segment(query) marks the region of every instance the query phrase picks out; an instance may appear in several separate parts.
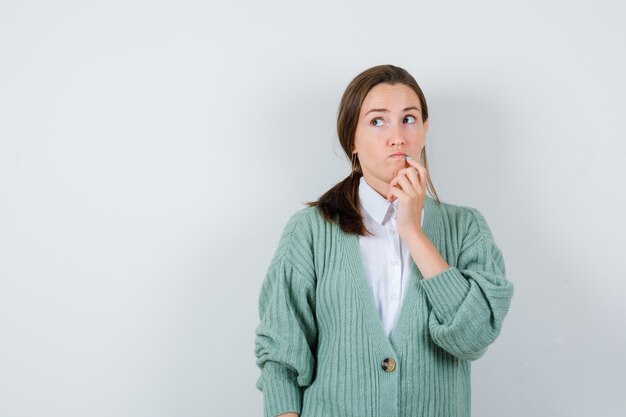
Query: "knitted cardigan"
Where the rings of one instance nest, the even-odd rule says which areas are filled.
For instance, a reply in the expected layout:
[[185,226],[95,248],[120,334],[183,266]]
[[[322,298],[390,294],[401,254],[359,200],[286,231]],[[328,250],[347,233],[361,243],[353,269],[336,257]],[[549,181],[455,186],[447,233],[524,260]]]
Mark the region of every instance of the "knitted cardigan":
[[324,221],[316,206],[299,209],[287,222],[261,288],[259,298],[260,323],[256,330],[255,346],[256,362],[262,372],[255,386],[264,393],[264,417],[273,417],[286,412],[295,412],[304,417],[470,417],[470,361],[478,359],[499,334],[513,294],[513,286],[505,277],[504,261],[485,219],[477,209],[438,202],[425,195],[423,230],[450,266],[430,279],[424,280],[414,261],[396,326],[389,337],[384,332],[362,262],[357,235],[344,233],[338,225]]

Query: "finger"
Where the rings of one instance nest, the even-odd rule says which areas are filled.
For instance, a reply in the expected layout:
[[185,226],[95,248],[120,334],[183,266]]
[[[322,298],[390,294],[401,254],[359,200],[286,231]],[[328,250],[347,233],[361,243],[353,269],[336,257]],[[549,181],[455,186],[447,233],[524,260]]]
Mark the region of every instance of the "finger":
[[409,156],[407,156],[405,160],[407,165],[407,168],[404,169],[412,169],[417,170],[418,174],[421,175],[421,171],[420,170],[421,164]]
[[[407,178],[406,174],[410,171],[412,171],[416,176],[416,172],[415,169],[411,168],[405,168],[401,170],[396,175],[389,184],[390,187],[394,187],[394,186],[402,189],[403,188],[407,191],[408,187],[415,188],[415,187],[408,179],[409,183],[407,184],[406,182],[402,183],[401,180],[403,177],[406,181]],[[417,183],[419,187],[419,182],[417,182]]]
[[391,201],[395,200],[396,199],[400,199],[401,201],[408,197],[408,195],[398,187],[390,187],[388,193],[387,199]]
[[419,177],[419,173],[415,168],[411,167],[400,171],[402,173],[404,173],[412,185],[412,186],[415,190],[419,190],[421,187],[421,183]]
[[427,169],[415,160],[411,158],[412,159],[406,159],[406,162],[416,169],[418,170],[419,174],[420,184],[422,188],[424,188],[426,184],[427,178],[428,172],[427,174]]
[[[406,192],[408,192],[412,195],[415,193],[421,194],[420,192],[421,184],[418,177],[418,173],[414,167],[401,169],[389,184],[390,188],[394,187],[402,189]],[[390,195],[387,197],[389,200]]]
[[[407,173],[401,173],[398,177],[398,182],[400,185],[403,191],[410,195],[414,194],[416,191],[415,186],[416,188],[416,185],[413,185],[409,179],[407,177]],[[419,182],[417,182],[417,186],[418,187],[419,187]],[[414,175],[416,176],[415,172]]]
[[422,188],[422,184],[419,178],[419,173],[415,167],[411,166],[412,167],[401,169],[398,173],[396,177],[390,184],[395,184],[399,182],[400,175],[406,177],[410,183],[413,189],[419,192],[420,188]]
[[404,160],[411,166],[417,169],[421,176],[426,174],[426,168],[421,164],[419,162],[412,158],[408,158]]
[[397,185],[398,181],[398,176],[396,175],[397,176],[393,178],[389,184],[390,187],[393,187]]

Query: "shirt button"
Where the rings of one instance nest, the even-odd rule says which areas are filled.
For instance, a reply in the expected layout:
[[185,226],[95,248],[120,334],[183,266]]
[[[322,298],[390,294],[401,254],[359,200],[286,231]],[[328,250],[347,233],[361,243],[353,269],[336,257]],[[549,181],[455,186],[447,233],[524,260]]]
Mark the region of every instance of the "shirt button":
[[397,293],[393,293],[391,297],[393,299],[391,300],[395,300],[399,299],[399,295]]
[[396,231],[394,229],[390,229],[389,232],[390,235],[395,235]]
[[396,260],[395,260],[391,262],[391,265],[395,267],[396,266],[398,265],[398,261]]
[[396,362],[391,358],[387,358],[383,360],[381,365],[384,370],[389,373],[393,372],[396,368]]

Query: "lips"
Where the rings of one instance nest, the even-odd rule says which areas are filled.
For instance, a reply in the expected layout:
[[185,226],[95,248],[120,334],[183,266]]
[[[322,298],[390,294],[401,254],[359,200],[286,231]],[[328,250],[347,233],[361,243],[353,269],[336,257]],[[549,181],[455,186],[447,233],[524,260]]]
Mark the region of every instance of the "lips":
[[397,152],[393,154],[388,157],[405,157],[406,155],[405,153],[401,152]]

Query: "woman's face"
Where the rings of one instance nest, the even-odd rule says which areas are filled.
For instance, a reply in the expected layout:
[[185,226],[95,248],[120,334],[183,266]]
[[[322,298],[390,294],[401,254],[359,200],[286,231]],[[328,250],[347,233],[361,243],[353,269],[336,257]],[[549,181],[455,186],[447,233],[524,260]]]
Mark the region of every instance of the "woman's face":
[[422,121],[421,112],[421,105],[417,94],[409,87],[403,84],[388,84],[382,83],[372,88],[367,95],[361,107],[355,135],[355,140],[353,152],[357,152],[361,167],[366,181],[379,192],[386,192],[386,186],[397,174],[399,170],[409,166],[405,161],[404,155],[393,155],[399,153],[409,155],[419,162],[419,156],[424,146],[428,123]]

